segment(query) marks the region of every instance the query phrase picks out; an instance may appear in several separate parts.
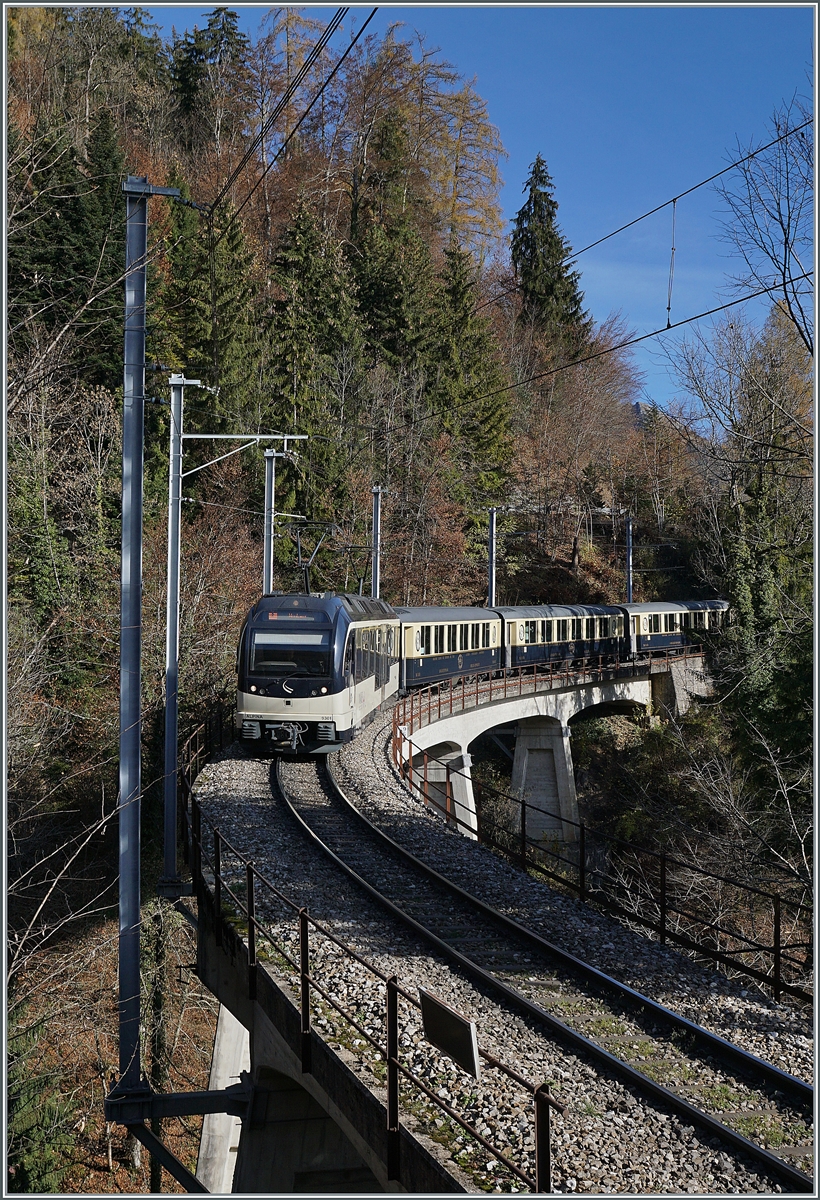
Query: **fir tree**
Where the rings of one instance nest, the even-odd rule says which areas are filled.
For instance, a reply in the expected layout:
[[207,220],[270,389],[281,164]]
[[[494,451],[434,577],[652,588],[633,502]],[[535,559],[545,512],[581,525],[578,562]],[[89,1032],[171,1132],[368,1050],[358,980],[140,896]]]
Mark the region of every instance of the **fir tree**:
[[524,190],[527,200],[516,216],[511,241],[512,264],[520,287],[526,316],[541,326],[560,332],[569,331],[577,335],[588,332],[589,319],[583,308],[583,296],[579,288],[579,274],[567,268],[567,260],[572,250],[557,226],[558,205],[553,196],[553,185],[544,160],[539,153],[532,165]]
[[445,255],[440,303],[439,340],[434,353],[435,377],[432,388],[443,429],[458,440],[462,467],[458,485],[462,503],[483,504],[487,499],[498,498],[503,487],[510,450],[508,413],[505,394],[496,394],[503,385],[502,372],[497,359],[488,320],[476,311],[477,274],[473,257],[453,239]]
[[437,289],[429,250],[417,230],[407,221],[401,221],[391,230],[379,224],[372,225],[363,242],[360,256],[354,257],[362,313],[367,329],[367,342],[374,361],[383,361],[394,371],[412,372],[425,371],[429,365],[429,353],[435,339]]
[[272,307],[270,328],[271,382],[277,408],[274,422],[312,438],[302,451],[303,462],[298,482],[292,471],[284,473],[283,479],[290,479],[294,489],[287,503],[296,503],[299,511],[315,517],[329,517],[340,496],[343,469],[337,438],[355,427],[355,411],[338,412],[344,399],[332,385],[339,361],[344,359],[354,387],[361,372],[362,339],[353,280],[341,249],[328,232],[322,230],[305,202],[301,202],[280,241],[273,264],[272,281],[278,293]]

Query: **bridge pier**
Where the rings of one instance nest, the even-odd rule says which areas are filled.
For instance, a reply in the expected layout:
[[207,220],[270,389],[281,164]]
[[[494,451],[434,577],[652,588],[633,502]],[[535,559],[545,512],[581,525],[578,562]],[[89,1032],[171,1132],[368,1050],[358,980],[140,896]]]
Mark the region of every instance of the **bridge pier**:
[[571,822],[577,823],[579,819],[570,741],[570,727],[557,719],[548,717],[534,717],[518,722],[511,784],[514,794],[522,798],[529,807],[526,814],[527,834],[533,840],[555,840],[566,843],[577,841],[577,830]]
[[[196,1172],[197,1179],[213,1194],[231,1194],[242,1125],[241,1118],[227,1113],[213,1113],[204,1115]],[[208,1086],[209,1090],[222,1090],[239,1082],[241,1073],[250,1069],[249,1033],[226,1006],[220,1004]]]
[[382,1192],[383,1188],[336,1123],[302,1085],[279,1070],[263,1065],[254,1069],[252,1099],[248,1117],[242,1129],[233,1184],[233,1193],[298,1193],[325,1194]]
[[[440,808],[454,818],[459,832],[472,840],[478,840],[478,825],[471,774],[471,756],[464,749],[451,749],[443,751],[428,752],[427,781],[427,791],[431,798]],[[414,757],[413,768],[417,778],[422,778],[424,755]],[[449,778],[449,797],[448,792],[448,774]]]

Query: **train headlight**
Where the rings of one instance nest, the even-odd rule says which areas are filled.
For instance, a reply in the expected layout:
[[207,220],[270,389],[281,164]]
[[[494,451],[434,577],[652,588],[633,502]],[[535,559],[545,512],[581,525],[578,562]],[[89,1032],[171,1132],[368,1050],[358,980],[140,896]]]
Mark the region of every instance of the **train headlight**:
[[323,695],[327,693],[327,689],[326,687],[322,687],[320,690]]
[[251,685],[250,688],[250,692],[255,693],[256,693],[257,689],[256,685]]

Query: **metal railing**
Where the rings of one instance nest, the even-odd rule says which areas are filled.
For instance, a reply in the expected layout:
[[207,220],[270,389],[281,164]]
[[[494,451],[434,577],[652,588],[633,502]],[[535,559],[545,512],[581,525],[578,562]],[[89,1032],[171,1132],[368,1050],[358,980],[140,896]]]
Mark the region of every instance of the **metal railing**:
[[[257,938],[261,936],[273,951],[299,978],[300,1046],[301,1068],[306,1075],[311,1073],[311,1036],[317,1032],[311,1021],[311,1005],[315,994],[336,1013],[383,1059],[388,1082],[384,1116],[387,1121],[387,1165],[389,1181],[399,1178],[400,1136],[400,1076],[460,1127],[529,1190],[544,1193],[552,1191],[551,1109],[565,1115],[565,1107],[544,1084],[535,1085],[498,1058],[479,1048],[480,1058],[531,1096],[533,1107],[535,1178],[490,1142],[476,1127],[428,1087],[400,1058],[399,996],[412,1008],[421,1010],[419,999],[403,988],[393,973],[389,976],[356,952],[302,907],[285,895],[206,818],[192,788],[197,775],[213,752],[225,745],[225,707],[221,702],[182,744],[180,758],[180,808],[187,863],[191,871],[194,891],[209,887],[202,867],[209,869],[216,916],[216,944],[221,944],[226,897],[231,903],[233,917],[246,925],[247,983],[250,998],[256,998],[258,957]],[[381,1043],[346,1009],[311,970],[310,929],[372,974],[385,988],[384,1039]],[[265,925],[258,912],[257,889],[290,911],[297,921],[298,961]],[[234,871],[225,871],[226,851],[234,858]],[[210,833],[209,846],[203,841],[203,823]]]
[[[525,871],[532,869],[575,892],[583,902],[592,901],[656,934],[662,943],[672,942],[770,986],[776,1001],[784,993],[809,1001],[813,993],[795,981],[806,973],[806,963],[794,955],[796,951],[811,952],[811,907],[773,892],[700,868],[666,853],[649,850],[561,816],[561,823],[577,833],[577,856],[562,852],[560,841],[536,841],[528,835],[528,812],[543,814],[534,804],[472,779],[469,774],[415,747],[397,704],[393,718],[392,754],[394,765],[408,786],[447,820],[510,859]],[[458,816],[451,782],[455,774],[470,780],[473,788],[478,831]],[[505,827],[487,817],[483,812],[485,797],[492,797],[517,817],[516,828]],[[693,912],[681,906],[699,890],[701,907],[711,905],[718,913]],[[754,931],[762,926],[772,939],[763,943],[739,926],[741,911]],[[410,697],[415,716],[435,710],[430,696],[420,702]],[[431,762],[445,770],[439,787],[428,778]],[[620,876],[611,872],[613,863],[622,870]],[[766,970],[754,962],[769,962]],[[501,692],[497,680],[492,694]],[[490,695],[485,681],[483,694]],[[785,924],[791,932],[784,938]],[[466,689],[474,696],[472,684]],[[724,924],[733,915],[732,925]]]
[[704,652],[702,647],[689,647],[644,658],[631,656],[625,659],[600,655],[527,665],[435,684],[409,693],[400,699],[394,709],[394,722],[403,726],[410,735],[418,729],[449,716],[495,702],[557,689],[645,676],[655,673],[666,673],[674,663],[702,661]]

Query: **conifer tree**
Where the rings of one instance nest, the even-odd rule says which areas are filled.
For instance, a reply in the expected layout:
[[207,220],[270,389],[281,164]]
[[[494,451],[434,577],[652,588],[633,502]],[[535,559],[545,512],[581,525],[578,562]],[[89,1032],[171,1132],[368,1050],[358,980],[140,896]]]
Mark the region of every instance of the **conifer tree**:
[[278,293],[272,306],[269,339],[271,389],[275,398],[274,421],[283,428],[310,435],[310,442],[303,448],[300,479],[286,471],[282,479],[290,478],[294,489],[287,505],[296,504],[300,513],[319,518],[329,517],[341,495],[343,466],[337,436],[350,434],[355,428],[355,412],[347,410],[343,431],[332,381],[337,362],[344,357],[353,376],[353,388],[361,371],[362,338],[352,275],[339,245],[319,225],[306,202],[301,200],[292,220],[282,235],[272,267],[272,282]]
[[526,316],[541,326],[558,332],[587,333],[590,319],[583,310],[583,296],[579,287],[580,275],[566,266],[571,249],[561,233],[557,223],[558,205],[554,198],[552,181],[543,158],[538,153],[524,188],[527,199],[515,218],[511,242],[512,263],[521,291]]
[[429,249],[416,229],[406,220],[400,220],[392,230],[375,223],[364,238],[360,256],[354,256],[361,309],[367,328],[367,342],[374,361],[384,361],[393,371],[426,371],[429,365],[429,352],[435,337],[437,290]]
[[496,353],[488,320],[476,311],[477,273],[472,255],[452,239],[445,256],[440,303],[439,338],[434,354],[436,372],[433,390],[443,429],[459,441],[459,460],[462,465],[458,487],[463,504],[480,504],[499,496],[504,483],[510,450],[508,413],[505,394],[496,394],[503,384],[502,372]]

